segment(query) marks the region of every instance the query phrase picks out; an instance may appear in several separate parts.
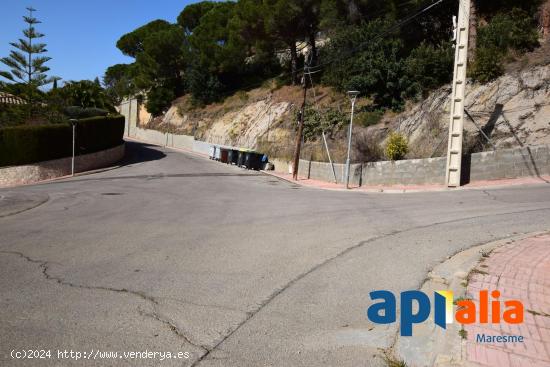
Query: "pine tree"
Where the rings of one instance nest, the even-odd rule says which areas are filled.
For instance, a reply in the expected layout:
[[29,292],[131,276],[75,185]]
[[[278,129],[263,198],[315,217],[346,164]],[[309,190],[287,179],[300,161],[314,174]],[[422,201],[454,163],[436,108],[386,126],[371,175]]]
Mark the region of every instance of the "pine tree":
[[42,43],[34,43],[33,41],[44,37],[44,34],[37,32],[35,26],[41,22],[32,15],[37,9],[30,7],[26,9],[30,12],[28,16],[23,16],[24,21],[28,24],[28,28],[22,30],[25,38],[21,38],[16,42],[9,43],[16,49],[11,51],[9,56],[0,59],[0,62],[9,67],[11,71],[0,71],[1,76],[14,83],[18,83],[26,85],[28,90],[26,96],[32,103],[32,97],[35,93],[36,89],[52,82],[56,79],[48,77],[46,73],[50,70],[45,64],[52,58],[40,55],[47,53],[46,44]]

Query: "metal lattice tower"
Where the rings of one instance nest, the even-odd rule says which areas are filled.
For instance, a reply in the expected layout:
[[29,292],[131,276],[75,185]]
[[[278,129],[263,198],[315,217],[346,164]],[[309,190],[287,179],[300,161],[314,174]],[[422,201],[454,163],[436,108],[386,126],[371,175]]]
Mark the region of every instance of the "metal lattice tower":
[[464,114],[464,106],[468,51],[469,25],[471,0],[460,0],[458,22],[456,32],[456,43],[454,73],[452,92],[449,132],[449,138],[447,158],[446,177],[446,185],[449,187],[459,187],[461,183],[462,150],[463,140]]

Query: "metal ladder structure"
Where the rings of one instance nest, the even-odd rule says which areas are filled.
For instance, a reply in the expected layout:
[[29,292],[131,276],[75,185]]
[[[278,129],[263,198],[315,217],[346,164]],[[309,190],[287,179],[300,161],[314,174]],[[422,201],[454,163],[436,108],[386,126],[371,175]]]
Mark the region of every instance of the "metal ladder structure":
[[456,43],[454,73],[452,91],[448,147],[446,173],[446,185],[449,187],[459,187],[461,183],[462,149],[463,143],[464,117],[464,105],[467,67],[470,12],[471,0],[460,0],[459,12],[456,33]]

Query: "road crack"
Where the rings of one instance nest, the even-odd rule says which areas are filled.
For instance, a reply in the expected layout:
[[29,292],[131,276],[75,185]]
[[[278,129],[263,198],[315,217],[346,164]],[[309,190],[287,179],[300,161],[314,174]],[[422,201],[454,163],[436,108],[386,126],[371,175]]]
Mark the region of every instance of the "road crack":
[[248,312],[244,320],[231,330],[217,343],[195,362],[190,367],[195,367],[201,364],[204,359],[209,358],[211,353],[215,351],[228,339],[243,326],[252,319],[278,296],[298,282],[319,269],[338,259],[343,257],[353,251],[373,242],[397,235],[417,230],[426,229],[442,225],[460,222],[493,216],[495,217],[508,215],[550,210],[550,207],[518,211],[514,211],[501,213],[494,213],[450,220],[432,223],[404,229],[391,231],[387,233],[369,238],[343,250],[332,257],[328,258],[292,279],[282,287],[278,288],[262,301],[258,305],[254,310]]
[[154,297],[146,294],[144,292],[131,290],[124,288],[119,288],[99,286],[92,286],[72,283],[61,278],[54,276],[49,273],[50,267],[48,261],[34,259],[18,251],[8,251],[2,250],[0,254],[16,255],[33,264],[38,264],[42,270],[41,272],[45,279],[49,281],[53,281],[60,285],[79,289],[104,291],[118,293],[123,293],[135,296],[152,304],[154,312],[148,313],[138,309],[138,312],[142,315],[153,319],[169,327],[169,328],[174,334],[182,339],[187,343],[196,347],[202,350],[206,353],[210,350],[199,343],[194,342],[179,328],[170,321],[163,318],[158,315],[156,308],[159,304],[158,300]]

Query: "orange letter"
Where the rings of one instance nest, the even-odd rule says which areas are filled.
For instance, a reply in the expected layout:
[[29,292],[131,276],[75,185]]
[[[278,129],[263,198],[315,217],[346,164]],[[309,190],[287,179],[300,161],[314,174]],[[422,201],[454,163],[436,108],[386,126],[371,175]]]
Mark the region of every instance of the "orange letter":
[[476,319],[476,307],[474,302],[469,300],[462,300],[457,302],[458,308],[455,317],[457,322],[464,324],[470,324],[475,323]]
[[500,311],[501,313],[500,306],[500,302],[498,299],[500,296],[500,292],[496,290],[491,293],[492,297],[497,299],[491,302],[492,314],[492,323],[500,323]]
[[505,301],[505,307],[507,308],[504,313],[503,316],[504,321],[511,324],[518,324],[523,322],[524,318],[524,307],[521,301],[515,300],[511,300],[509,301]]
[[481,292],[480,290],[480,295],[479,299],[480,309],[479,314],[480,312],[480,318],[479,322],[482,323],[488,323],[488,291],[486,290],[482,290]]

